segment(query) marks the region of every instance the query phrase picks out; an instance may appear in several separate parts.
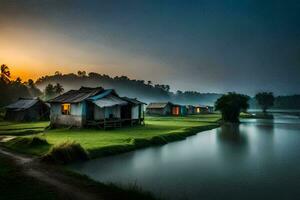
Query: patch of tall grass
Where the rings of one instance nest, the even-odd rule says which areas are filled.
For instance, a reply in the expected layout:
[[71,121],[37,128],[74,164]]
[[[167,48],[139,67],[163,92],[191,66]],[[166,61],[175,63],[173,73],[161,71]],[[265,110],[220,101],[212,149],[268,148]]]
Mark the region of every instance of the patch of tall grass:
[[88,154],[85,150],[79,143],[72,141],[68,141],[61,143],[52,147],[48,153],[41,157],[42,162],[43,161],[60,164],[67,164],[73,162],[80,161],[84,161],[89,159],[89,155]]

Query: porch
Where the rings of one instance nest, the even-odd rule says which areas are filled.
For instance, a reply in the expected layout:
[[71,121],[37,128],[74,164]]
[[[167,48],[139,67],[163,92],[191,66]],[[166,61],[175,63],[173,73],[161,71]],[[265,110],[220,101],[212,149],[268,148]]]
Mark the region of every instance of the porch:
[[137,119],[123,118],[106,118],[108,119],[94,120],[87,120],[86,122],[86,126],[89,127],[95,127],[104,129],[115,128],[119,128],[128,126],[141,125],[145,125],[144,118]]

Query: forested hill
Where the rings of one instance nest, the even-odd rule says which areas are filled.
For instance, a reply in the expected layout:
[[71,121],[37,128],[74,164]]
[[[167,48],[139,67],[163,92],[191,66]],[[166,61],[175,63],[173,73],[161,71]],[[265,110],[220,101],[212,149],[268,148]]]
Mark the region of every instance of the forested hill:
[[216,99],[220,97],[222,94],[210,93],[202,93],[191,91],[177,91],[176,93],[170,92],[170,86],[162,84],[154,84],[150,81],[139,80],[129,79],[127,76],[113,77],[92,72],[87,75],[84,71],[80,71],[76,74],[62,74],[57,72],[53,75],[39,78],[36,82],[36,86],[43,91],[46,86],[50,83],[53,84],[60,83],[63,87],[65,91],[72,89],[77,89],[81,87],[81,86],[92,87],[102,86],[104,88],[112,88],[116,90],[121,96],[136,97],[148,103],[155,101],[171,101],[175,103],[188,104],[196,104],[213,105]]

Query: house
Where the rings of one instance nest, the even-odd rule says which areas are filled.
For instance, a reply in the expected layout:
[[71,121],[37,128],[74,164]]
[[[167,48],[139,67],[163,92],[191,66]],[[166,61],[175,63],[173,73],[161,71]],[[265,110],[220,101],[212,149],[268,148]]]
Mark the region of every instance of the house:
[[183,105],[176,104],[172,104],[172,110],[171,115],[176,116],[178,116],[187,115],[187,106]]
[[147,114],[152,115],[164,115],[162,116],[170,115],[171,113],[173,104],[170,102],[163,102],[159,103],[151,103],[147,106],[146,110]]
[[50,107],[44,102],[38,98],[19,98],[17,101],[5,107],[6,111],[6,113],[4,119],[10,121],[36,121],[47,120],[49,119],[49,115]]
[[212,113],[214,111],[214,107],[212,106],[207,106],[200,105],[196,106],[196,113]]
[[192,115],[192,114],[196,114],[196,107],[192,105],[188,105],[187,108],[187,114]]
[[103,128],[116,127],[120,127],[127,124],[133,125],[134,124],[140,124],[144,122],[144,115],[137,113],[139,112],[139,108],[143,103],[136,100],[136,102],[132,99],[126,98],[122,98],[112,89],[107,90],[100,87],[94,88],[82,87],[78,90],[71,90],[49,101],[51,105],[50,116],[51,125],[55,127],[58,126],[73,126],[77,127],[94,126]]
[[209,113],[213,113],[214,111],[214,107],[212,106],[207,106],[208,111]]
[[144,123],[144,118],[145,114],[144,109],[145,111],[144,105],[146,105],[146,103],[140,101],[135,98],[122,97],[122,99],[128,102],[128,105],[131,109],[131,115],[132,123]]
[[150,103],[146,109],[147,113],[147,114],[151,115],[155,115],[170,116],[170,115],[177,116],[186,115],[187,113],[187,107],[184,105],[174,104],[170,102],[164,102],[160,103]]

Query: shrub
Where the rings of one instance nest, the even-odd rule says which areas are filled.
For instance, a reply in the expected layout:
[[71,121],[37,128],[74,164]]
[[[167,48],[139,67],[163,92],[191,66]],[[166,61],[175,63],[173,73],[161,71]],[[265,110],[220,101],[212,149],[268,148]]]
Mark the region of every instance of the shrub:
[[42,157],[42,160],[48,162],[56,163],[61,164],[67,164],[73,162],[80,161],[84,161],[89,159],[89,158],[88,154],[80,144],[76,142],[72,141],[69,141],[53,146],[47,154]]

